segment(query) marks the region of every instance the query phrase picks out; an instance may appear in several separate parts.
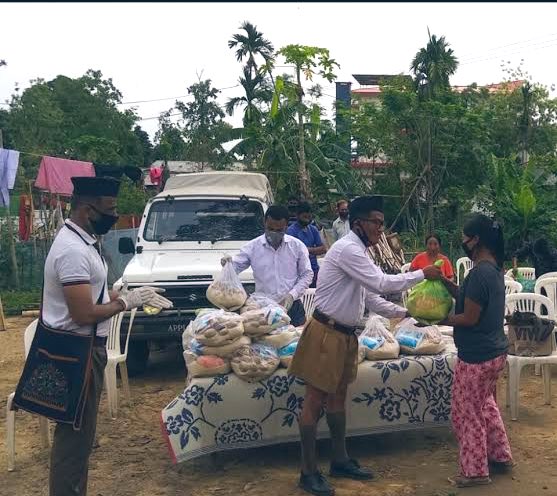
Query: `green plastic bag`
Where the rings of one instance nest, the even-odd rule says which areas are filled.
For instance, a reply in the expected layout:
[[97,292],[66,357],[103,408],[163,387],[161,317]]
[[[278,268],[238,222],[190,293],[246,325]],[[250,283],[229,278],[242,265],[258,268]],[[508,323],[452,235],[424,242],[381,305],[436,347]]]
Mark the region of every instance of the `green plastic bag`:
[[[407,299],[407,309],[411,316],[421,323],[430,324],[435,324],[445,319],[450,312],[453,304],[453,299],[448,291],[442,281],[434,281],[426,280],[415,286],[411,291]],[[441,267],[443,263],[442,259],[435,262],[436,267]]]

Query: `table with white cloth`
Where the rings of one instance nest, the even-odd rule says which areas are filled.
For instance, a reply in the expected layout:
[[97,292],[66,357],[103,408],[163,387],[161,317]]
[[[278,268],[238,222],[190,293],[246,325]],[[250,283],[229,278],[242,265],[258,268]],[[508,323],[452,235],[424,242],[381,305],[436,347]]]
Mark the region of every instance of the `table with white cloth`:
[[[215,452],[233,449],[254,447],[295,441],[299,440],[298,419],[302,407],[305,388],[302,380],[288,375],[286,369],[278,369],[270,378],[252,383],[241,380],[234,373],[208,378],[193,378],[183,392],[161,411],[161,425],[172,459],[177,463]],[[429,356],[401,356],[397,359],[373,362],[365,361],[359,365],[357,380],[349,387],[347,405],[347,435],[352,436],[450,425],[451,390],[456,354],[452,338],[446,335],[447,348],[442,354]],[[328,437],[328,427],[322,418],[318,427],[318,437]]]

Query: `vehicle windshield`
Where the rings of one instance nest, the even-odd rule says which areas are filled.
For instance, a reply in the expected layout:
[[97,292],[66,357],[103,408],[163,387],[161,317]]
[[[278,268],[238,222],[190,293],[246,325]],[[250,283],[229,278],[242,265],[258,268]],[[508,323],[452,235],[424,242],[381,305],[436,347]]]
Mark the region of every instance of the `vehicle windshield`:
[[259,202],[243,199],[172,199],[157,201],[150,208],[144,232],[144,240],[149,241],[209,241],[213,242],[222,241],[243,241],[250,240],[262,234],[264,230],[264,215],[262,206]]

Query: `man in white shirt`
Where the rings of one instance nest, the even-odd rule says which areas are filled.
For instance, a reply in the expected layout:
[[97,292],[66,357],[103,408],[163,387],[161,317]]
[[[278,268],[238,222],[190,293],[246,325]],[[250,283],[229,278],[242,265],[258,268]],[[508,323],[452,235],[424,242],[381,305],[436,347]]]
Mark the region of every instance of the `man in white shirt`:
[[303,242],[286,234],[289,214],[287,208],[280,206],[270,206],[265,215],[265,233],[246,244],[241,250],[239,254],[233,257],[227,256],[221,260],[222,265],[231,261],[237,274],[251,266],[254,274],[256,293],[261,293],[287,308],[293,326],[299,326],[305,323],[306,317],[303,305],[300,298],[309,287],[314,277],[309,258],[309,252]]
[[346,420],[345,405],[348,385],[356,379],[358,343],[355,333],[355,327],[363,316],[366,307],[371,311],[390,318],[407,316],[406,309],[383,299],[378,295],[404,291],[425,279],[441,279],[441,272],[437,267],[431,266],[419,271],[395,275],[386,275],[375,264],[367,253],[367,247],[378,243],[384,226],[382,197],[362,197],[354,200],[350,205],[350,218],[351,232],[333,245],[322,262],[315,297],[316,309],[301,337],[288,373],[303,379],[306,383],[306,393],[299,421],[302,453],[302,469],[299,486],[310,493],[322,496],[332,495],[334,491],[325,478],[317,469],[315,444],[317,424],[322,407],[326,409],[326,416],[332,440],[332,459],[330,469],[330,476],[366,480],[373,478],[373,474],[347,455],[345,441]]
[[70,330],[80,334],[90,334],[96,329],[94,341],[91,370],[81,428],[77,431],[69,424],[58,423],[55,430],[50,462],[50,496],[85,496],[87,491],[88,463],[95,435],[97,413],[103,382],[103,374],[107,360],[106,343],[111,317],[121,312],[147,304],[160,308],[170,308],[172,303],[158,294],[154,288],[144,287],[132,291],[112,292],[107,290],[107,266],[100,252],[97,235],[106,234],[118,219],[116,212],[116,198],[120,183],[114,179],[99,177],[73,177],[72,181],[74,185],[71,216],[60,230],[53,243],[45,262],[42,318],[45,325],[55,329]]
[[349,213],[349,203],[345,200],[339,200],[337,203],[337,209],[338,215],[337,219],[333,223],[332,228],[334,241],[337,241],[346,235],[350,232]]

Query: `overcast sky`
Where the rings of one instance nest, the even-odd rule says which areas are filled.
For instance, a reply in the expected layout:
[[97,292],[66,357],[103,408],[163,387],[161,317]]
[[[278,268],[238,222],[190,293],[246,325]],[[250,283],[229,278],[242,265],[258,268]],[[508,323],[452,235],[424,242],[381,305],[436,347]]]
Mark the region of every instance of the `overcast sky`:
[[[433,34],[445,36],[461,63],[451,82],[460,86],[475,82],[482,84],[500,81],[503,76],[500,66],[503,59],[517,66],[523,57],[525,67],[535,80],[549,86],[557,81],[557,4],[539,3],[383,3],[203,3],[163,4],[159,3],[91,4],[1,4],[0,59],[5,59],[9,66],[0,68],[0,101],[4,102],[11,95],[16,81],[24,89],[32,78],[41,77],[48,80],[60,74],[76,78],[90,68],[101,70],[106,77],[111,77],[124,96],[124,102],[174,97],[187,94],[186,88],[197,80],[197,74],[211,79],[217,89],[236,85],[241,69],[227,43],[242,21],[249,20],[278,48],[293,43],[326,47],[342,67],[337,71],[338,81],[352,81],[358,87],[351,75],[359,73],[386,74],[406,72],[415,53],[427,43],[427,26]],[[135,105],[141,118],[153,117],[172,106],[173,99]],[[141,121],[141,126],[153,135],[157,127],[157,119]],[[221,101],[241,93],[240,87],[222,91]],[[334,96],[334,85],[326,85],[323,92]],[[322,104],[330,106],[332,98],[325,95]],[[235,125],[241,119],[239,115],[229,121]]]

